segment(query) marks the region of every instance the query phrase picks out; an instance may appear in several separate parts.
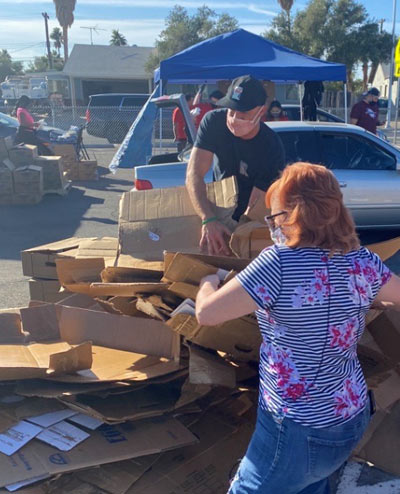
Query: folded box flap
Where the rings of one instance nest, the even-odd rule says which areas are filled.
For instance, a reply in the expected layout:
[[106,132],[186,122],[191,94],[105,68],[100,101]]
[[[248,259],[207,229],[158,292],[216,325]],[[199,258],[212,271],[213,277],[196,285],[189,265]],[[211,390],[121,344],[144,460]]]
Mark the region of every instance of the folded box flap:
[[19,309],[6,309],[0,311],[0,344],[9,343],[21,343],[25,341],[26,335],[22,332],[22,327],[20,311]]
[[56,310],[55,306],[52,304],[42,304],[34,307],[24,308],[20,308],[22,325],[24,331],[29,333],[29,341],[34,341],[38,342],[43,341],[52,341],[60,339],[60,333]]
[[65,259],[56,259],[57,273],[60,283],[66,288],[71,291],[81,293],[88,293],[90,282],[101,282],[101,272],[105,267],[104,258],[82,259]]
[[199,284],[202,278],[208,275],[215,274],[218,272],[218,268],[208,264],[203,261],[182,253],[177,253],[165,271],[163,279],[173,282],[183,282],[193,284]]
[[367,245],[367,248],[378,255],[384,261],[390,258],[400,250],[400,236],[392,239],[382,242]]
[[152,269],[139,268],[131,267],[106,267],[101,273],[101,278],[103,282],[108,283],[129,283],[149,281],[154,282],[158,282],[161,280],[163,272]]
[[71,348],[67,351],[51,354],[49,358],[49,368],[47,372],[49,374],[65,374],[87,369],[91,368],[93,359],[92,356],[92,346],[90,342],[85,342],[81,344]]

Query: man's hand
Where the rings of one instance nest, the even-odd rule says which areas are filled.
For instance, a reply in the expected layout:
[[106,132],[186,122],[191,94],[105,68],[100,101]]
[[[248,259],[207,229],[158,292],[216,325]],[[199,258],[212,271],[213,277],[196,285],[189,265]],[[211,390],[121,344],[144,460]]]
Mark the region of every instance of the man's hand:
[[212,222],[208,223],[202,227],[202,235],[200,241],[200,247],[202,251],[206,251],[210,255],[221,255],[221,254],[229,256],[231,253],[227,241],[226,237],[230,238],[231,234],[230,230],[225,226],[221,223],[217,221]]

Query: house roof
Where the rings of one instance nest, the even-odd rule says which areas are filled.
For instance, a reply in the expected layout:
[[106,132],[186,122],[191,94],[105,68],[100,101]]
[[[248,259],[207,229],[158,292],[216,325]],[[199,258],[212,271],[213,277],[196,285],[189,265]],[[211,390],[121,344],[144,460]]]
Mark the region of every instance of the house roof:
[[64,67],[63,73],[73,77],[85,78],[108,79],[149,79],[151,76],[145,70],[145,64],[149,56],[154,49],[153,47],[92,45],[80,44],[75,44],[67,62]]

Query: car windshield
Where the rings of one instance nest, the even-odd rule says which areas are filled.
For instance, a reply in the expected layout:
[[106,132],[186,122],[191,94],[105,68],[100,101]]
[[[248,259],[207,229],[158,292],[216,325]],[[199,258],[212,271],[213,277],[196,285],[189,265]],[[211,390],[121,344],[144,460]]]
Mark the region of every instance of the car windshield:
[[18,121],[14,118],[2,113],[0,113],[0,123],[3,125],[5,125],[13,127],[18,127],[19,125]]

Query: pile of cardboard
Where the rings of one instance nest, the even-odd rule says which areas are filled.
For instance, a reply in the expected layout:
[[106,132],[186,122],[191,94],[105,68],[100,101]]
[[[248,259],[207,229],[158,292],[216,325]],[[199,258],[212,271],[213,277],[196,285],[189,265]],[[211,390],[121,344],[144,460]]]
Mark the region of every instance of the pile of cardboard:
[[68,191],[70,184],[64,177],[61,165],[61,158],[56,156],[38,156],[37,146],[21,144],[14,147],[11,138],[0,138],[0,204],[36,204],[41,201],[44,194],[51,193],[55,193],[65,195]]
[[83,258],[100,257],[105,259],[105,263],[113,263],[117,254],[118,242],[116,238],[107,237],[101,238],[81,238],[74,237],[48,244],[35,247],[21,252],[22,270],[24,275],[30,277],[29,282],[30,300],[50,302],[56,302],[64,298],[69,295],[68,291],[62,290],[58,278],[56,268],[56,259],[63,258]]
[[55,155],[61,156],[62,169],[67,180],[76,181],[92,181],[98,179],[97,164],[97,160],[80,160],[77,155],[75,144],[54,144],[52,148]]

